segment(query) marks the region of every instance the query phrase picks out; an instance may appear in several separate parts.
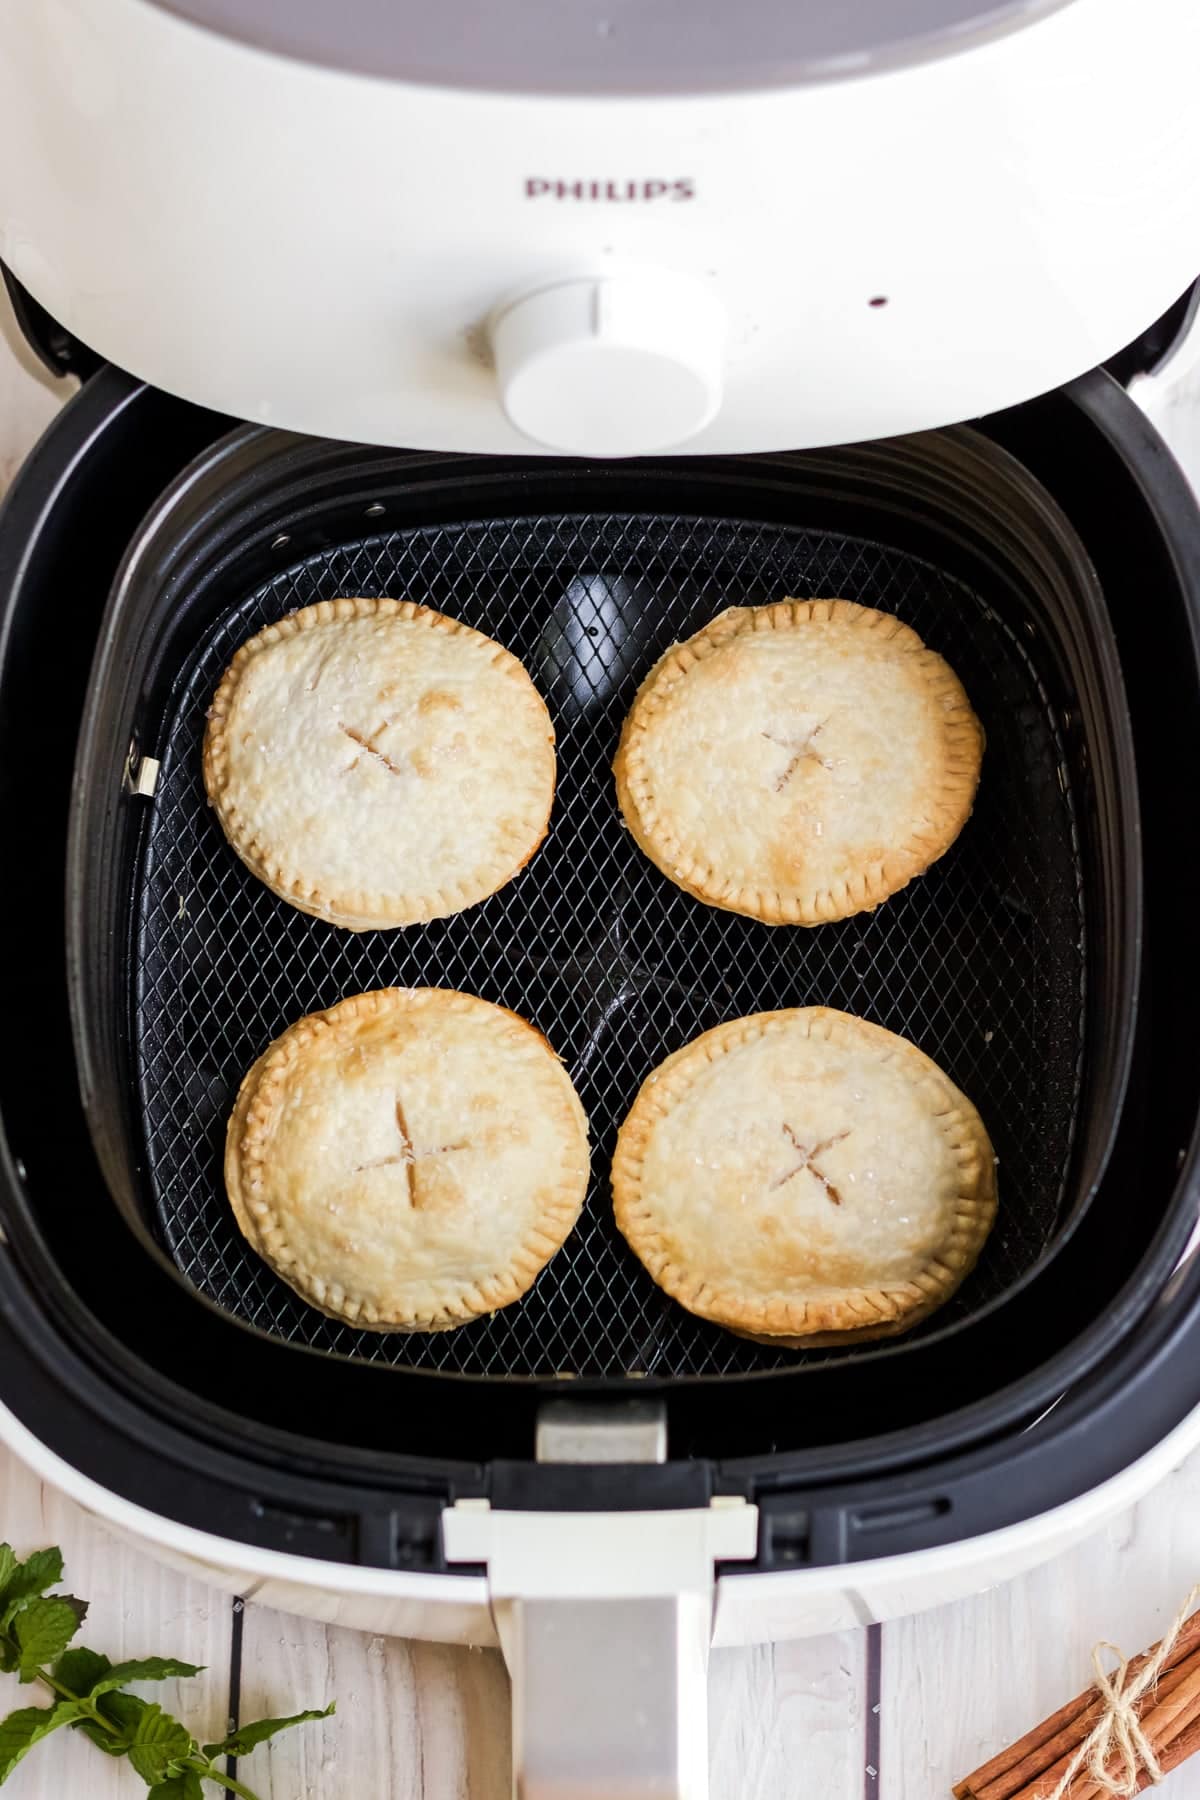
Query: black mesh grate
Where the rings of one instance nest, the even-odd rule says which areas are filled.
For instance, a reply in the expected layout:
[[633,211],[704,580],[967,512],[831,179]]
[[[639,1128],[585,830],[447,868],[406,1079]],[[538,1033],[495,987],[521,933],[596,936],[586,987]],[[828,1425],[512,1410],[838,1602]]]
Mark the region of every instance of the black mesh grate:
[[[743,1341],[693,1318],[663,1297],[624,1246],[611,1221],[607,1176],[614,1135],[644,1076],[666,1055],[709,1026],[755,1010],[821,1002],[869,1017],[916,1040],[975,1099],[1000,1155],[1001,1216],[978,1269],[928,1334],[1005,1290],[1046,1247],[1060,1214],[1078,1102],[1083,1028],[1083,915],[1071,796],[1052,712],[1035,667],[1039,644],[1003,622],[987,602],[938,570],[887,547],[773,525],[668,517],[591,515],[487,521],[407,530],[330,549],[282,572],[252,597],[237,597],[178,683],[158,748],[163,763],[140,868],[134,1033],[150,1176],[162,1238],[184,1275],[226,1309],[287,1340],[385,1362],[481,1375],[712,1375],[805,1360]],[[271,1039],[301,1014],[380,985],[443,985],[472,991],[532,1018],[564,1058],[593,1125],[593,1182],[581,1225],[523,1303],[451,1334],[377,1335],[330,1321],[295,1297],[242,1243],[222,1192],[224,1122],[239,1078]],[[951,854],[877,913],[812,930],[767,927],[699,905],[644,861],[619,821],[609,766],[623,715],[651,660],[727,605],[824,594],[845,596],[899,613],[957,668],[989,739],[977,811]],[[555,714],[561,774],[549,839],[528,870],[499,895],[459,917],[404,932],[349,935],[301,915],[260,887],[229,850],[204,800],[199,761],[205,711],[225,665],[243,639],[287,610],[342,593],[406,596],[483,628],[523,658]]]

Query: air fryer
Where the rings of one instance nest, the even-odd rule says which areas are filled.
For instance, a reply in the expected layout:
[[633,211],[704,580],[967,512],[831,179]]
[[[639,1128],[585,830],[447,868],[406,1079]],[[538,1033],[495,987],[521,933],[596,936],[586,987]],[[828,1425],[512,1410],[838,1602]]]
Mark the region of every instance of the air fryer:
[[[522,89],[507,43],[481,35],[486,81],[429,25],[402,39],[358,5],[335,27],[306,8],[120,0],[113,29],[166,83],[96,159],[139,202],[110,225],[120,246],[107,284],[84,201],[38,171],[0,183],[7,281],[30,342],[82,384],[20,471],[0,517],[0,941],[18,1052],[0,1065],[0,1399],[8,1438],[112,1521],[220,1573],[388,1602],[396,1628],[500,1641],[514,1676],[518,1792],[703,1793],[703,1671],[709,1641],[803,1629],[804,1610],[841,1592],[852,1617],[937,1596],[945,1571],[1007,1564],[1197,1438],[1199,1066],[1187,1053],[1200,968],[1179,861],[1181,788],[1200,718],[1200,514],[1183,478],[1122,382],[1175,352],[1192,318],[1167,191],[1148,195],[1137,135],[1065,86],[1062,106],[1090,142],[1120,138],[1122,267],[1142,199],[1157,254],[1125,295],[1097,290],[1089,179],[1059,142],[1043,206],[981,138],[964,161],[999,207],[993,232],[1033,285],[1002,333],[989,295],[969,324],[926,189],[905,203],[911,242],[868,282],[861,228],[830,242],[829,380],[816,395],[821,330],[796,298],[789,240],[764,291],[761,352],[736,335],[752,304],[729,270],[746,238],[713,156],[705,121],[727,121],[727,177],[751,168],[779,204],[776,135],[787,121],[879,119],[927,87],[944,123],[985,102],[1032,158],[1043,129],[1004,109],[1017,73],[1062,84],[1072,49],[1116,65],[1108,0],[1024,9],[933,6],[888,33],[810,8],[802,57],[781,18],[754,15],[720,85],[695,72],[726,28],[709,8],[685,57],[663,53],[664,6],[613,10],[614,57],[594,69],[571,16],[551,24],[528,114],[592,147],[600,118],[645,122],[652,88],[701,161],[611,180],[591,161],[530,161],[509,219],[529,279],[490,296],[442,252],[409,169],[398,182],[414,273],[395,338],[341,336],[363,297],[392,290],[392,256],[339,263],[346,311],[301,347],[295,317],[266,335],[262,289],[297,266],[294,100],[361,106],[364,181],[393,99],[399,124],[490,126]],[[917,1041],[980,1106],[1000,1157],[1001,1216],[977,1268],[949,1306],[895,1340],[794,1352],[733,1338],[660,1293],[613,1229],[606,1174],[616,1130],[646,1072],[723,1018],[815,1001],[864,1015]],[[593,1179],[581,1225],[523,1302],[454,1333],[363,1333],[308,1308],[242,1242],[222,1195],[220,1143],[237,1081],[296,1016],[377,985],[458,986],[532,1017],[562,1053],[592,1123]],[[644,861],[618,823],[608,770],[622,716],[653,658],[728,604],[836,593],[902,616],[959,671],[989,738],[977,811],[951,853],[880,910],[807,933],[697,906]],[[293,608],[343,593],[400,594],[463,617],[519,654],[552,708],[561,772],[552,837],[524,878],[468,913],[407,933],[344,934],[279,902],[233,857],[205,801],[198,760],[206,704],[237,643]],[[227,112],[235,143],[268,145],[245,183],[276,182],[276,252],[252,237],[222,160],[200,177],[202,71],[265,112]],[[78,149],[88,105],[26,21],[0,33]],[[365,204],[336,153],[311,181],[338,196],[319,277],[361,245]],[[687,281],[716,283],[676,345],[664,334],[655,253]],[[630,1644],[650,1645],[652,1730],[629,1731]],[[477,218],[461,160],[437,175],[445,225]],[[870,192],[862,149],[849,142],[821,200]],[[681,270],[684,216],[697,200],[712,262]],[[170,131],[184,161],[153,177],[144,152]],[[194,208],[172,237],[157,237],[175,181]],[[672,393],[700,410],[658,449]],[[1152,151],[1196,129],[1159,108]],[[30,105],[14,93],[13,143],[34,148]],[[95,45],[96,0],[71,0],[83,43]],[[757,201],[747,201],[756,271],[768,249]],[[926,121],[895,152],[926,168]],[[604,404],[637,441],[613,458]],[[593,267],[610,230],[635,257]],[[1039,229],[1068,214],[1059,265]],[[580,402],[566,428],[542,377]],[[963,257],[983,256],[975,214],[963,224]],[[745,125],[749,93],[763,98],[762,140]],[[441,280],[447,330],[422,308]],[[131,78],[106,52],[114,94]]]

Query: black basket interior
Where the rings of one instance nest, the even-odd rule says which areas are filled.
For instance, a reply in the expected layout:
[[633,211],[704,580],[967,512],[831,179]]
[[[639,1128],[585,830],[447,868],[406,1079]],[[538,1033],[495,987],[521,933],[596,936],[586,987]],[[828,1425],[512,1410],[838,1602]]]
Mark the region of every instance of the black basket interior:
[[[613,1227],[607,1169],[616,1131],[646,1074],[665,1056],[716,1023],[762,1009],[820,1003],[865,1016],[913,1039],[976,1101],[999,1154],[1001,1214],[978,1268],[951,1303],[912,1336],[940,1334],[1008,1291],[1047,1251],[1073,1199],[1068,1193],[1085,1055],[1085,871],[1053,652],[1025,613],[926,559],[884,542],[773,521],[630,511],[476,518],[383,531],[378,502],[359,528],[380,533],[326,544],[247,593],[218,571],[202,642],[194,643],[150,742],[163,767],[141,839],[133,932],[132,1052],[144,1126],[144,1171],[159,1238],[188,1282],[236,1317],[292,1343],[407,1367],[497,1376],[692,1376],[799,1366],[864,1352],[772,1350],[693,1318],[659,1292]],[[376,1335],[330,1320],[303,1302],[244,1245],[222,1192],[222,1136],[237,1082],[270,1040],[298,1017],[355,992],[387,985],[460,987],[529,1016],[563,1057],[592,1123],[593,1176],[583,1220],[523,1302],[453,1333]],[[988,741],[976,810],[957,844],[932,870],[874,913],[815,929],[771,928],[699,904],[644,860],[618,818],[610,766],[621,722],[639,683],[658,653],[727,607],[785,597],[842,596],[897,613],[953,664],[983,723]],[[206,709],[226,664],[245,637],[295,607],[342,594],[406,596],[490,633],[523,659],[551,707],[558,736],[559,785],[549,838],[526,871],[498,895],[458,917],[405,931],[349,934],[303,916],[263,889],[228,848],[204,798],[199,759]]]

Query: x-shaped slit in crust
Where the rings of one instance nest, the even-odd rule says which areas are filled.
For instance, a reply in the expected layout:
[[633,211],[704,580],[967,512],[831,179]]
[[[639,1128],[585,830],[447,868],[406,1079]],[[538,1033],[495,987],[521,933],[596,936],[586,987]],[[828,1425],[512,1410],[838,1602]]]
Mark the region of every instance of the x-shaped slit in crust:
[[401,1099],[397,1094],[394,1107],[394,1118],[401,1145],[398,1153],[356,1166],[354,1174],[387,1167],[400,1166],[404,1167],[408,1203],[412,1209],[419,1210],[422,1204],[416,1164],[423,1158],[460,1151],[468,1148],[465,1142],[450,1143],[417,1150],[410,1136]]
[[[385,720],[370,737],[338,721],[338,728],[348,738],[365,752],[379,761],[393,775],[402,776],[406,773],[405,769],[391,761],[389,757],[375,745],[373,739],[386,729],[389,722]],[[360,758],[356,757],[341,773],[350,773],[357,765]]]
[[827,721],[819,721],[804,737],[784,738],[766,731],[761,734],[767,741],[794,752],[786,768],[774,783],[774,791],[778,793],[783,791],[802,762],[810,759],[823,767],[829,766],[814,747],[814,741]]
[[797,1153],[799,1159],[792,1168],[776,1179],[771,1185],[771,1192],[780,1188],[799,1174],[807,1170],[820,1184],[833,1204],[840,1206],[843,1202],[836,1188],[816,1163],[815,1159],[824,1152],[850,1135],[848,1129],[833,1135],[811,1147],[804,1145],[791,1127],[785,1123],[781,1129]]

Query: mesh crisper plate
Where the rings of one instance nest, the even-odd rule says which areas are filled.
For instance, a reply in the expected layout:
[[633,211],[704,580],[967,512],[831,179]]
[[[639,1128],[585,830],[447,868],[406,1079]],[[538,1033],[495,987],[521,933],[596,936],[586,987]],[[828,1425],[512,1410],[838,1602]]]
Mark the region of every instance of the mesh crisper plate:
[[[1082,1058],[1084,954],[1079,858],[1065,761],[1034,661],[1039,645],[1010,630],[981,598],[926,563],[876,544],[775,525],[626,514],[519,518],[410,529],[322,551],[231,605],[177,684],[159,745],[163,763],[140,871],[134,1019],[148,1166],[162,1238],[184,1276],[225,1309],[286,1340],[378,1361],[479,1375],[703,1375],[775,1367],[849,1352],[779,1352],[741,1340],[691,1316],[662,1295],[625,1247],[612,1222],[607,1173],[616,1130],[647,1072],[709,1026],[758,1010],[820,1002],[868,1017],[917,1041],[977,1103],[1000,1156],[1001,1215],[977,1271],[924,1332],[936,1332],[1002,1292],[1036,1260],[1059,1219],[1076,1115]],[[222,1192],[222,1134],[238,1080],[271,1039],[302,1014],[379,985],[441,985],[471,991],[531,1018],[564,1058],[592,1124],[593,1178],[582,1222],[523,1303],[449,1334],[375,1334],[331,1321],[301,1301],[244,1246]],[[874,913],[815,929],[772,928],[704,906],[674,887],[643,858],[619,820],[610,765],[622,719],[640,680],[660,652],[728,606],[788,596],[843,595],[899,614],[955,666],[983,722],[988,742],[977,809],[955,848],[926,876]],[[228,661],[244,638],[293,608],[342,594],[407,596],[487,631],[523,659],[551,707],[558,736],[559,787],[548,841],[517,881],[464,915],[411,930],[352,935],[305,917],[268,893],[233,855],[205,801],[199,762],[206,708]]]

